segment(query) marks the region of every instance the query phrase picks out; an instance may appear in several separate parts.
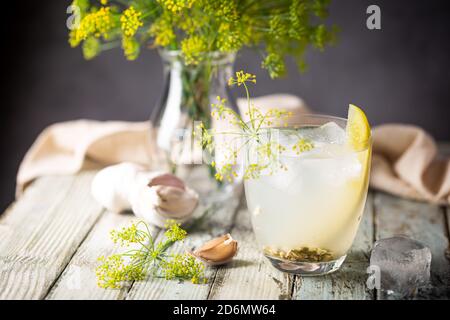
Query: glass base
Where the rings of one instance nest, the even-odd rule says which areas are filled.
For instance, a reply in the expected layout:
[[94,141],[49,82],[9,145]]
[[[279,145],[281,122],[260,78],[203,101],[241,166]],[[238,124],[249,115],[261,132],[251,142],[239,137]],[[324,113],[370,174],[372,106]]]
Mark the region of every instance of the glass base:
[[267,257],[274,267],[281,271],[289,273],[297,274],[303,276],[318,276],[328,274],[337,271],[340,267],[344,261],[347,255],[345,255],[336,260],[329,261],[325,262],[305,262],[284,260],[265,255]]

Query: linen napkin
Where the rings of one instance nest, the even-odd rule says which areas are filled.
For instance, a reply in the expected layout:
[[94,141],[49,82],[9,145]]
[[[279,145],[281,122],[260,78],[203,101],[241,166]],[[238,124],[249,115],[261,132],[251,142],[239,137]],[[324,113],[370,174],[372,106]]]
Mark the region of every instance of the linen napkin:
[[422,129],[416,126],[401,124],[386,124],[373,128],[373,150],[370,185],[374,188],[388,192],[402,197],[442,204],[450,204],[450,159],[439,155],[436,144],[432,137]]
[[[67,175],[74,174],[93,164],[100,167],[127,161],[150,167],[154,156],[151,151],[153,145],[150,139],[150,122],[104,122],[89,120],[77,120],[51,125],[42,132],[26,154],[19,168],[17,178],[16,195],[20,195],[28,184],[38,177],[48,175]],[[429,134],[417,127],[399,124],[390,124],[373,128],[373,155],[370,184],[374,188],[407,198],[443,204],[450,204],[450,159],[438,157],[436,144]],[[276,108],[285,109],[294,113],[290,121],[295,122],[302,114],[310,112],[304,101],[295,96],[286,94],[275,94],[252,99],[253,103],[261,109]],[[238,106],[245,114],[246,101],[239,98]]]

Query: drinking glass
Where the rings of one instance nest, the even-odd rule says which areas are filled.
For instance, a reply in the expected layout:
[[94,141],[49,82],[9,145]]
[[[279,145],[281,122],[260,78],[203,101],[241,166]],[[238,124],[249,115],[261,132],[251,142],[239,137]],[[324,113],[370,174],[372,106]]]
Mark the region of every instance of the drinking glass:
[[[274,149],[279,151],[271,166],[263,167],[258,177],[245,180],[244,184],[247,203],[255,235],[262,251],[275,267],[283,271],[303,275],[322,275],[338,270],[344,261],[358,230],[367,196],[371,153],[371,137],[362,149],[356,151],[347,141],[346,129],[347,119],[320,115],[303,115],[287,127],[262,129],[258,139],[246,147],[245,166],[258,162],[258,148],[271,141],[273,146],[278,144],[283,147]],[[308,142],[312,148],[303,150],[297,141]]]

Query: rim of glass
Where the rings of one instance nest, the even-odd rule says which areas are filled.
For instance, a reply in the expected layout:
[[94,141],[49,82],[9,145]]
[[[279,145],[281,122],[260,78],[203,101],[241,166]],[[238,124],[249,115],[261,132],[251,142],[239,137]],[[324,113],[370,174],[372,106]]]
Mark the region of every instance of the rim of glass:
[[[259,129],[266,130],[274,130],[293,129],[297,129],[303,126],[309,126],[307,125],[316,126],[320,126],[325,124],[328,122],[333,121],[339,125],[340,121],[343,125],[344,130],[348,122],[347,118],[323,114],[302,113],[295,116],[295,121],[286,125],[288,126],[277,126],[273,127],[263,126]],[[325,120],[331,120],[318,124],[309,124],[306,122],[302,123],[302,118],[313,118]],[[359,150],[354,151],[359,152],[369,149],[372,145],[372,130],[370,127],[369,133],[370,133],[369,137],[366,141],[368,145],[364,148]],[[251,124],[251,122],[247,120],[246,124]]]

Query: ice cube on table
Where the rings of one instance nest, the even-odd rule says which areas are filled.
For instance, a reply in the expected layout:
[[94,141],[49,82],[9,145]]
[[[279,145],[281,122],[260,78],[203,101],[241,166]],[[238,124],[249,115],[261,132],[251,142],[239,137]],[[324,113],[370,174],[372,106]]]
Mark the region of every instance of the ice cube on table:
[[417,241],[404,236],[395,236],[393,237],[379,240],[375,242],[370,259],[370,265],[373,271],[379,268],[380,274],[381,292],[384,298],[413,298],[417,293],[419,289],[428,285],[430,281],[431,252],[429,248]]

